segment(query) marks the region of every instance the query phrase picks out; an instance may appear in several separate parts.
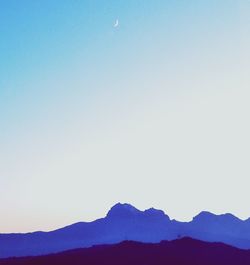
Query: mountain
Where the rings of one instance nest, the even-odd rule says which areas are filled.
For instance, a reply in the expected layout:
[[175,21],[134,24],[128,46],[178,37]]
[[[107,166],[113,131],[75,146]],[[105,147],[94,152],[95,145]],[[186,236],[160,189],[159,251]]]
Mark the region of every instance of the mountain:
[[238,218],[231,214],[216,215],[209,212],[204,211],[199,214],[193,218],[192,222],[175,222],[175,229],[184,236],[188,236],[194,238],[210,242],[222,242],[239,248],[246,249],[250,249],[250,224],[249,219],[244,221]]
[[174,238],[174,236],[168,228],[171,224],[169,217],[159,210],[151,209],[144,211],[143,212],[128,204],[122,204],[118,203],[110,209],[106,217],[90,222],[81,222],[50,232],[38,232],[23,234],[0,234],[0,257],[38,255],[52,253],[72,249],[100,244],[108,244],[117,243],[126,240],[132,240],[144,242],[159,242],[164,239]]
[[85,247],[90,247],[94,245],[113,244],[128,240],[149,243],[156,243],[165,240],[172,240],[183,237],[190,237],[210,242],[222,242],[243,249],[250,249],[250,223],[249,219],[245,221],[239,219],[231,214],[217,215],[207,212],[202,212],[196,216],[189,222],[179,222],[175,220],[171,220],[163,211],[152,208],[144,211],[140,211],[131,205],[118,203],[112,207],[105,217],[91,222],[79,222],[63,228],[48,232],[38,232],[22,234],[0,234],[0,258],[16,256],[20,256],[41,255],[59,252],[67,250]]
[[208,243],[188,238],[182,238],[182,239],[171,241],[163,241],[160,243],[142,243],[130,241],[125,241],[121,243],[110,245],[95,246],[90,248],[73,250],[61,253],[44,256],[19,258],[12,258],[4,260],[0,260],[0,265],[73,265],[118,265],[136,265],[140,264],[149,265],[164,265],[168,264],[175,265],[250,265],[250,251],[238,249],[221,243]]

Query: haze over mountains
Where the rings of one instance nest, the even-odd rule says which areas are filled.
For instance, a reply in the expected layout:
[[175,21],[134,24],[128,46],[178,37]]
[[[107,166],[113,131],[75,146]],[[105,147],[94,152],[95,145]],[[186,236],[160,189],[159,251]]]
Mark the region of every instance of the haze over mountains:
[[157,243],[163,240],[172,240],[184,237],[189,237],[209,242],[220,242],[244,249],[250,249],[250,219],[244,221],[230,214],[217,215],[207,212],[202,212],[196,216],[189,222],[180,222],[175,220],[171,220],[163,211],[152,208],[144,211],[141,211],[129,204],[122,204],[118,203],[111,208],[106,217],[90,222],[79,222],[60,229],[49,232],[38,232],[22,234],[0,234],[0,258],[16,256],[25,256],[47,254],[73,249],[94,246],[92,245],[115,244],[127,240],[137,241],[147,243]]

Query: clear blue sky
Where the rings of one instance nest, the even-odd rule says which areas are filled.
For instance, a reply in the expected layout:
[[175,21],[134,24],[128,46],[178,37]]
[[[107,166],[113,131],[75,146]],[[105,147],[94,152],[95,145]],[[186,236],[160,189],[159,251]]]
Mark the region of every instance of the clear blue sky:
[[[92,220],[103,215],[117,201],[131,203],[141,209],[152,207],[164,209],[173,219],[188,220],[202,210],[210,210],[216,213],[231,212],[242,218],[250,217],[249,203],[250,197],[249,189],[250,129],[248,121],[250,112],[249,101],[250,73],[250,2],[246,0],[166,0],[109,0],[105,1],[85,0],[0,0],[0,209],[1,215],[0,232],[48,230],[81,220]],[[117,18],[120,25],[114,27]]]

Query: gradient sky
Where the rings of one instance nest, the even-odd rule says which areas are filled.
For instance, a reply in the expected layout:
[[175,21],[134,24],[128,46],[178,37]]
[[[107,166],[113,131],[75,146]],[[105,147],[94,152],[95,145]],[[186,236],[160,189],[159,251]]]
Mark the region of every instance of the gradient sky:
[[[208,210],[217,213],[231,212],[244,219],[250,216],[249,202],[250,198],[250,124],[250,1],[246,0],[93,0],[0,0],[0,226],[0,232],[21,232],[39,230],[49,230],[82,220],[88,221],[104,216],[108,209],[117,202],[128,202],[141,209],[152,207],[163,209],[170,217],[180,220],[189,220],[201,210]],[[119,27],[114,27],[115,19],[119,19]]]

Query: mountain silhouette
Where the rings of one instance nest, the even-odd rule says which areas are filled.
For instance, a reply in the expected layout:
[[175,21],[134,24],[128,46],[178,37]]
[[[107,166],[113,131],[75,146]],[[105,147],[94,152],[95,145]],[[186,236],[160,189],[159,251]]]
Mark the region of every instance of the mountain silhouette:
[[124,204],[118,203],[112,207],[105,217],[91,222],[80,222],[49,232],[37,232],[21,234],[0,234],[0,258],[19,256],[41,255],[60,252],[67,250],[85,247],[90,247],[94,245],[115,244],[127,240],[149,243],[157,243],[163,240],[172,240],[183,237],[189,237],[209,242],[220,242],[244,249],[250,249],[250,223],[249,219],[245,221],[241,220],[230,214],[217,215],[207,212],[202,212],[196,216],[189,222],[180,222],[175,220],[171,220],[163,211],[152,208],[142,211],[129,204]]
[[168,264],[175,265],[244,265],[250,265],[250,251],[238,249],[221,243],[208,243],[188,238],[182,238],[182,239],[171,241],[163,241],[159,243],[143,243],[128,241],[112,245],[106,245],[96,246],[89,248],[72,250],[56,254],[52,254],[45,256],[18,258],[9,258],[11,259],[0,260],[0,265],[73,265],[118,265],[136,265],[140,264],[149,265],[164,265]]

